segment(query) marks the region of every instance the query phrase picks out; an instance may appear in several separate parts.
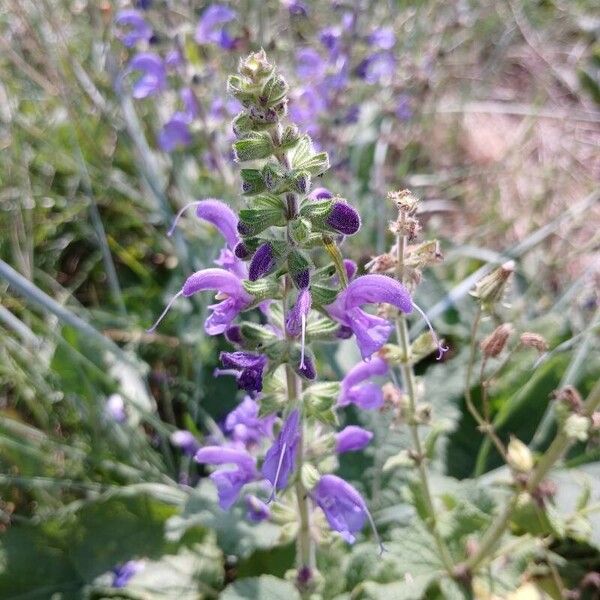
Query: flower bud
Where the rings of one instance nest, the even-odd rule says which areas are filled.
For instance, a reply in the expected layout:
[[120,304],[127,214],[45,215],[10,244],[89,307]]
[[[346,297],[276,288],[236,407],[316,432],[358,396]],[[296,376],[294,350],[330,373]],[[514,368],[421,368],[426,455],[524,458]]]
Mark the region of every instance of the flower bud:
[[361,224],[360,217],[357,211],[351,206],[345,202],[341,201],[337,201],[332,204],[331,210],[326,220],[327,225],[333,230],[346,235],[352,235],[358,232]]
[[582,415],[575,414],[571,414],[566,420],[564,424],[564,432],[571,440],[578,440],[583,442],[587,440],[591,424],[590,418]]
[[317,484],[321,476],[319,472],[314,466],[309,463],[303,463],[300,475],[301,479],[303,485],[307,491],[311,491]]
[[513,331],[512,325],[506,323],[499,326],[479,344],[485,357],[496,357],[503,351],[510,336]]
[[578,413],[583,409],[583,401],[578,391],[572,386],[569,385],[553,393],[555,401],[566,407],[568,411]]
[[485,276],[476,284],[475,289],[469,293],[480,302],[483,310],[488,311],[492,310],[496,304],[501,301],[505,291],[507,282],[515,269],[515,265],[514,261],[509,261]]
[[269,107],[275,106],[285,100],[289,89],[288,85],[284,78],[279,74],[275,74],[268,79],[264,85],[259,98],[260,102],[266,106]]
[[234,253],[237,258],[241,260],[247,260],[252,254],[251,250],[247,246],[242,240],[234,247]]
[[262,48],[260,51],[252,53],[244,59],[240,59],[238,70],[240,74],[248,78],[253,81],[258,81],[267,78],[273,73],[274,65],[268,61],[265,51]]
[[523,346],[529,348],[534,348],[540,353],[546,352],[548,348],[548,345],[544,337],[538,334],[531,332],[524,332],[520,337],[520,341]]
[[533,457],[528,447],[516,437],[511,437],[507,450],[507,460],[510,467],[519,472],[526,473],[530,472],[533,469],[534,463]]
[[307,171],[300,171],[295,174],[292,179],[294,190],[303,195],[308,193],[310,189],[311,183],[311,174]]
[[264,181],[260,170],[256,169],[241,169],[240,172],[242,180],[242,193],[245,195],[253,195],[261,192],[266,189]]
[[287,261],[289,273],[296,288],[301,289],[309,288],[310,282],[310,262],[305,254],[297,250],[292,250],[288,255],[288,259]]
[[286,191],[287,186],[286,173],[282,166],[276,163],[269,162],[261,169],[261,174],[266,187],[270,192],[279,193]]
[[273,270],[276,265],[276,261],[272,245],[268,241],[259,247],[252,258],[249,266],[248,275],[250,281],[255,281],[269,274]]

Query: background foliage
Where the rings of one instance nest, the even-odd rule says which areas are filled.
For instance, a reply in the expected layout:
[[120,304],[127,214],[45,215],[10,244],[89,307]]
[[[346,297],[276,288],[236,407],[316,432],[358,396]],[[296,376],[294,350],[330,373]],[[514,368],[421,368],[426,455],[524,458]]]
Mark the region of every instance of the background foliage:
[[[284,598],[298,597],[293,585],[283,579],[295,558],[284,528],[268,523],[249,525],[240,508],[223,515],[200,469],[169,444],[169,432],[182,427],[206,437],[236,403],[236,390],[229,379],[211,377],[222,341],[203,336],[204,298],[172,312],[159,333],[144,332],[189,271],[209,264],[216,255],[213,230],[190,220],[172,240],[164,236],[174,212],[190,199],[215,197],[239,203],[236,168],[227,161],[228,119],[207,121],[189,150],[168,155],[155,150],[157,109],[151,101],[135,104],[116,83],[127,57],[111,31],[117,2],[3,0],[0,15],[0,453],[0,597],[7,598]],[[323,147],[334,150],[334,167],[323,183],[353,201],[364,221],[359,241],[346,250],[362,265],[387,247],[386,223],[394,215],[384,201],[386,190],[410,187],[423,199],[425,230],[441,240],[445,262],[427,274],[419,298],[452,348],[441,365],[427,359],[419,368],[437,421],[429,439],[441,525],[455,555],[489,523],[503,489],[500,457],[486,444],[464,406],[464,378],[475,306],[467,294],[486,266],[515,258],[518,270],[500,319],[545,335],[551,351],[541,356],[516,352],[493,385],[492,416],[503,441],[513,434],[539,451],[546,449],[554,429],[549,396],[554,389],[572,383],[585,395],[600,375],[598,287],[600,140],[600,15],[594,2],[430,2],[378,2],[361,16],[361,27],[392,23],[397,34],[397,74],[391,84],[374,89],[354,80],[347,94],[361,107],[358,123],[342,123],[335,110],[321,116]],[[350,415],[376,433],[374,443],[363,455],[342,458],[340,472],[366,494],[389,551],[380,561],[370,540],[350,548],[334,538],[319,558],[326,598],[462,598],[465,594],[455,582],[443,578],[426,529],[417,517],[421,491],[406,468],[382,470],[383,464],[407,446],[407,432],[390,428],[388,413]],[[576,589],[585,573],[600,570],[598,439],[576,444],[554,479],[559,485],[552,520],[523,512],[505,541],[513,550],[511,565],[491,574],[482,586],[502,598],[530,579],[558,599],[566,588]],[[206,104],[223,94],[225,77],[248,50],[264,47],[294,85],[296,48],[316,45],[316,29],[339,23],[343,3],[310,3],[307,19],[292,17],[283,2],[239,2],[240,46],[230,53],[207,48],[197,54],[198,69],[211,68],[220,75],[206,84]],[[351,344],[342,344],[335,356],[319,353],[320,370],[325,378],[340,374],[359,360]],[[124,591],[111,588],[111,568],[132,558],[145,558],[147,566]],[[202,2],[158,3],[174,23],[200,15]],[[115,392],[125,399],[128,419],[119,425],[106,416],[106,399]],[[216,150],[226,157],[220,169],[212,168],[202,155]],[[397,118],[398,99],[410,104],[409,118]],[[356,43],[357,61],[367,49]]]

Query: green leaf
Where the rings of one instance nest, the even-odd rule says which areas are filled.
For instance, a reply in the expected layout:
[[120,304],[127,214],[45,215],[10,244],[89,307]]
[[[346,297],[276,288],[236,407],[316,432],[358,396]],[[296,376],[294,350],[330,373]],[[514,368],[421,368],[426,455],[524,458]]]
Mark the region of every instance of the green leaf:
[[300,600],[300,594],[292,583],[269,575],[262,576],[253,578],[241,579],[230,585],[226,588],[220,596],[221,600],[256,600],[260,599],[271,600]]

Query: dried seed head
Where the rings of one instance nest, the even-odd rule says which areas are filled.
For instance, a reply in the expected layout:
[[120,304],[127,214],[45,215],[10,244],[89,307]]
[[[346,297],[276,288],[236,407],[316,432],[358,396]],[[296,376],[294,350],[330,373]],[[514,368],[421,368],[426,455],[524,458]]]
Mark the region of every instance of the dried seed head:
[[421,229],[421,225],[417,219],[411,216],[405,217],[403,216],[395,221],[390,222],[389,227],[390,232],[396,235],[407,236],[410,241],[416,238]]
[[548,345],[544,337],[538,334],[531,332],[524,332],[520,337],[520,341],[523,346],[536,349],[540,353],[546,352],[548,348]]
[[400,191],[388,192],[387,198],[395,204],[400,212],[409,213],[409,214],[415,211],[419,200],[410,190],[405,189]]
[[572,386],[568,385],[561,389],[554,392],[553,397],[556,401],[564,405],[572,412],[579,413],[583,408],[583,401],[578,391]]
[[398,388],[391,382],[386,382],[382,387],[384,402],[386,404],[393,407],[402,407],[403,403],[403,398],[404,396],[401,390]]
[[372,273],[383,273],[391,271],[395,269],[396,263],[396,259],[394,255],[386,253],[372,258],[370,262],[366,266],[367,270]]
[[497,303],[501,302],[505,291],[507,282],[515,269],[515,265],[514,261],[509,261],[482,278],[476,285],[474,290],[469,293],[480,302],[483,310],[487,311],[491,311]]
[[506,323],[499,326],[479,344],[485,357],[497,357],[505,347],[508,340],[513,330],[512,325]]

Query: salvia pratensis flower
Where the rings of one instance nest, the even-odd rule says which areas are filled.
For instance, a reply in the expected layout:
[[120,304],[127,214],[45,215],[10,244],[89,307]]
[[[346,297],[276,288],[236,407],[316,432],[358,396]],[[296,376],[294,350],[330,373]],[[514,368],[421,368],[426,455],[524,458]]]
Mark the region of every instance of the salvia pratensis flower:
[[275,497],[276,491],[283,489],[287,486],[288,480],[294,469],[296,457],[297,446],[300,440],[300,415],[298,409],[294,409],[290,413],[285,421],[277,438],[267,452],[262,468],[262,474],[272,485],[273,489],[271,499]]
[[214,372],[218,375],[231,374],[235,376],[237,380],[238,387],[248,392],[261,392],[263,384],[263,373],[267,363],[267,358],[263,355],[240,351],[234,352],[221,352],[220,357],[224,370],[218,369]]
[[173,432],[170,436],[170,440],[173,445],[181,450],[185,455],[193,457],[200,447],[200,445],[193,434],[189,431],[185,430],[180,430]]
[[378,27],[369,35],[368,40],[369,44],[374,46],[383,50],[390,50],[395,44],[395,34],[392,27]]
[[364,500],[355,488],[339,477],[329,474],[321,477],[312,494],[314,500],[324,513],[331,529],[340,533],[344,540],[352,544],[356,539],[355,534],[361,531],[367,521],[369,521],[377,538],[382,553],[384,549],[378,535],[372,518]]
[[130,560],[113,568],[112,571],[113,574],[112,587],[117,588],[124,588],[133,576],[144,569],[144,562],[140,560]]
[[241,279],[233,273],[220,268],[208,268],[195,273],[188,278],[183,287],[170,301],[155,323],[147,332],[154,331],[171,307],[175,300],[181,296],[188,297],[202,291],[213,290],[217,291],[219,302],[208,307],[213,313],[205,320],[205,331],[210,335],[217,335],[224,332],[239,313],[249,307],[253,303],[253,298],[245,290]]
[[369,274],[356,278],[341,292],[333,303],[327,307],[329,314],[343,325],[351,328],[356,337],[359,348],[363,359],[367,359],[387,342],[393,326],[385,319],[367,313],[360,308],[364,304],[389,303],[405,313],[411,313],[413,306],[410,295],[404,286],[397,281],[387,276],[376,274]]
[[127,72],[139,72],[139,78],[133,83],[132,94],[135,99],[141,99],[155,95],[164,90],[167,84],[165,66],[161,58],[156,54],[149,52],[145,52],[135,55],[129,62]]
[[351,425],[346,427],[336,435],[336,453],[342,453],[361,450],[367,446],[373,437],[373,433],[361,427]]
[[213,4],[205,9],[197,26],[194,38],[197,43],[202,44],[210,44],[219,45],[222,49],[230,50],[234,48],[235,44],[235,39],[231,37],[227,29],[226,25],[235,19],[237,15],[236,11],[226,6],[218,4]]
[[311,292],[307,289],[302,289],[299,293],[295,304],[289,313],[286,320],[286,330],[289,335],[295,337],[301,334],[301,356],[299,368],[305,368],[305,345],[306,325],[312,302]]
[[162,128],[158,136],[158,144],[161,149],[166,152],[171,152],[179,148],[189,146],[192,142],[192,136],[189,127],[189,118],[184,112],[176,112],[165,124]]
[[259,417],[259,404],[247,395],[240,404],[232,411],[227,416],[225,420],[225,430],[235,442],[242,442],[246,447],[257,445],[263,438],[272,437],[272,429],[275,416]]
[[141,14],[137,10],[125,9],[118,12],[115,19],[115,23],[118,27],[117,36],[126,47],[133,47],[139,42],[143,41],[147,42],[153,35],[152,29]]
[[383,392],[380,386],[368,381],[371,377],[386,375],[388,371],[388,365],[382,358],[375,356],[370,361],[359,363],[350,370],[341,381],[341,388],[337,403],[338,406],[346,406],[350,404],[354,404],[359,407],[368,410],[380,408],[384,402]]
[[229,509],[238,498],[243,486],[257,478],[255,459],[245,450],[216,446],[209,446],[199,449],[194,458],[197,463],[215,465],[234,465],[235,469],[231,470],[228,468],[218,469],[209,476],[217,488],[220,507],[224,510]]
[[250,494],[245,496],[245,500],[247,511],[246,515],[249,520],[256,523],[269,519],[271,515],[271,511],[267,504],[255,496]]

